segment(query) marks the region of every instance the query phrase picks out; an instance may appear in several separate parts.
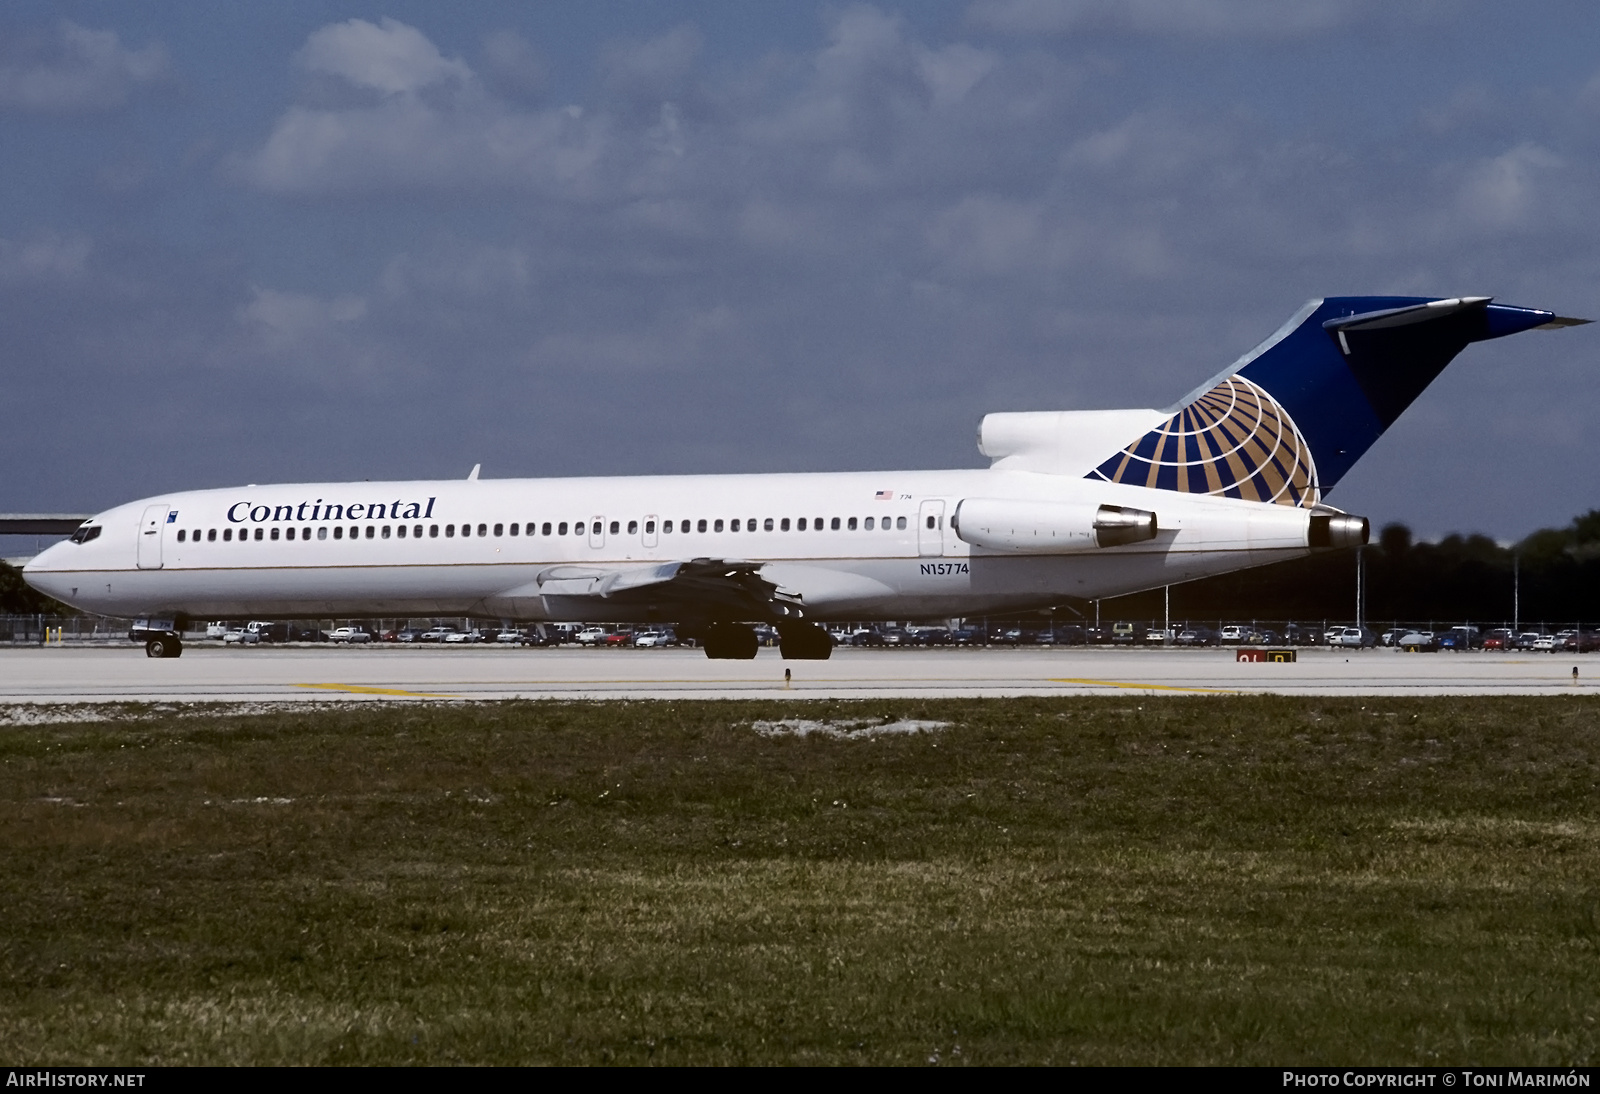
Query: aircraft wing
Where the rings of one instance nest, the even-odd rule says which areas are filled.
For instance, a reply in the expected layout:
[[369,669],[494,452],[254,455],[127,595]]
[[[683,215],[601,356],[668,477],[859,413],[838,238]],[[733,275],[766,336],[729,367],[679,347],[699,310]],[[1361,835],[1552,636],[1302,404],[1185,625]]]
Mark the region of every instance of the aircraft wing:
[[535,597],[542,598],[545,612],[552,618],[590,618],[600,605],[654,608],[665,618],[723,618],[748,621],[773,621],[803,617],[801,597],[760,576],[763,563],[738,560],[698,558],[690,560],[607,568],[572,565],[555,566],[540,572],[533,583],[512,589],[490,599],[487,606],[512,609],[512,614],[523,614],[515,609]]

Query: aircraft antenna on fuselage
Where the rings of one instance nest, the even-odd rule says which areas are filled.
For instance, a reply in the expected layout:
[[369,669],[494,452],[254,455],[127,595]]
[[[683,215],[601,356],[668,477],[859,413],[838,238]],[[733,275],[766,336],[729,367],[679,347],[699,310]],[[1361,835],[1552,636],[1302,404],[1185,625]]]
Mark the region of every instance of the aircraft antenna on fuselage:
[[481,463],[474,465],[467,477],[467,481],[477,481],[479,478],[479,474],[481,467]]

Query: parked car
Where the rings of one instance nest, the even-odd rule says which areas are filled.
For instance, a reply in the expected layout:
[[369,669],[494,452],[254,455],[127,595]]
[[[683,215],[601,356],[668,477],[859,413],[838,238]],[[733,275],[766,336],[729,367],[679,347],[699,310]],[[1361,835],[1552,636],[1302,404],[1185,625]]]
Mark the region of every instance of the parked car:
[[1483,637],[1482,648],[1486,650],[1510,650],[1514,635],[1507,629],[1502,628],[1489,631]]
[[1144,639],[1147,629],[1143,625],[1126,622],[1113,623],[1111,630],[1111,643],[1118,645],[1129,645],[1134,644]]
[[1219,641],[1227,644],[1242,643],[1246,641],[1248,628],[1239,624],[1229,624],[1222,627],[1219,633]]
[[1554,652],[1557,647],[1557,636],[1553,635],[1541,634],[1534,641],[1531,648],[1536,651],[1541,652]]
[[590,626],[584,628],[575,635],[573,640],[581,645],[594,646],[604,644],[609,632],[603,627],[597,626]]
[[259,637],[253,632],[249,632],[240,627],[226,631],[221,639],[225,645],[232,645],[255,644],[259,642]]
[[1084,627],[1074,624],[1055,627],[1041,636],[1041,643],[1048,640],[1049,644],[1060,645],[1084,645],[1088,641]]
[[1377,643],[1377,637],[1365,627],[1349,626],[1347,627],[1330,627],[1326,633],[1327,646],[1339,648],[1371,648]]
[[218,640],[223,639],[230,628],[225,622],[208,622],[206,629],[205,638]]
[[1436,652],[1438,648],[1436,637],[1432,631],[1417,631],[1413,630],[1406,633],[1397,640],[1396,645],[1405,652]]
[[328,634],[328,640],[337,643],[362,644],[372,642],[372,634],[358,627],[338,627]]
[[857,647],[880,647],[884,645],[884,637],[875,630],[858,630],[851,636],[850,644]]
[[1204,647],[1217,645],[1219,640],[1216,632],[1206,627],[1186,627],[1179,631],[1173,640],[1175,645],[1190,647]]
[[483,642],[485,638],[484,634],[476,627],[468,631],[453,631],[443,637],[443,642],[449,644],[475,644]]
[[1556,649],[1560,651],[1578,653],[1600,651],[1600,631],[1590,631],[1575,631],[1568,635]]
[[1396,647],[1400,639],[1406,634],[1410,632],[1411,628],[1394,627],[1384,632],[1379,638],[1379,644],[1386,647]]
[[1317,627],[1291,623],[1285,627],[1283,638],[1285,642],[1291,645],[1308,647],[1325,644],[1324,634],[1321,628]]
[[519,645],[525,643],[527,637],[523,631],[517,628],[504,628],[499,631],[494,640],[497,644],[508,645]]
[[1456,651],[1482,648],[1483,640],[1478,628],[1474,626],[1458,625],[1450,628],[1438,637],[1440,648]]
[[1512,643],[1512,649],[1520,651],[1527,651],[1535,649],[1537,641],[1543,636],[1538,632],[1527,631],[1517,634]]
[[662,648],[676,644],[676,637],[670,630],[660,629],[648,629],[637,633],[633,637],[633,646],[640,648]]
[[951,644],[960,647],[969,647],[983,644],[983,635],[978,630],[970,628],[960,628],[950,632]]

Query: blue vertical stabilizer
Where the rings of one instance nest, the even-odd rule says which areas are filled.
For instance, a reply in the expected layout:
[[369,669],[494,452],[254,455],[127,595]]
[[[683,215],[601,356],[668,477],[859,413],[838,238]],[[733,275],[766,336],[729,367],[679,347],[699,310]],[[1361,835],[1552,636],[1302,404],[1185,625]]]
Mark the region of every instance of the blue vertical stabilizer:
[[1554,313],[1492,303],[1490,298],[1337,297],[1311,301],[1269,339],[1173,407],[1170,419],[1100,465],[1089,477],[1144,486],[1304,506],[1315,505],[1467,344],[1536,328],[1575,325],[1586,321],[1557,317]]

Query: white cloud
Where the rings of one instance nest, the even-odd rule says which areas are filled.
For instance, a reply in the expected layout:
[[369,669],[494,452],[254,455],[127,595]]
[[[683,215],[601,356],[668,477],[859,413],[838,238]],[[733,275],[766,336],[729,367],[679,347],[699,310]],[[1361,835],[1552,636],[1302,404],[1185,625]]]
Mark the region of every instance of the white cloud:
[[390,297],[414,300],[433,300],[441,296],[456,300],[512,295],[525,291],[531,280],[529,255],[521,248],[471,244],[456,240],[450,240],[422,254],[400,254],[391,259],[380,278],[383,289]]
[[1463,181],[1458,196],[1458,207],[1473,225],[1494,230],[1517,228],[1527,224],[1531,215],[1544,204],[1537,200],[1541,186],[1551,173],[1561,166],[1561,159],[1534,143],[1524,143],[1472,167]]
[[267,349],[283,349],[321,338],[337,329],[362,319],[367,313],[366,301],[359,296],[347,295],[326,299],[310,295],[252,286],[252,301],[237,311],[238,320],[258,334]]
[[23,241],[16,241],[0,238],[0,283],[23,284],[58,282],[75,278],[84,272],[93,245],[87,236],[79,235],[62,236],[54,233],[44,233]]
[[299,56],[299,63],[308,71],[339,77],[355,86],[390,95],[410,94],[444,82],[472,80],[472,71],[462,60],[444,57],[427,37],[415,28],[386,17],[377,25],[358,18],[322,27],[310,35]]
[[1156,34],[1244,37],[1291,37],[1325,31],[1346,23],[1373,6],[1368,0],[977,0],[968,11],[970,20],[981,27],[1013,34],[1063,34],[1096,28]]
[[17,36],[0,48],[0,110],[46,113],[89,113],[116,110],[126,105],[136,90],[164,81],[170,73],[166,50],[155,42],[139,50],[125,48],[114,31],[89,29],[64,20],[50,34]]

